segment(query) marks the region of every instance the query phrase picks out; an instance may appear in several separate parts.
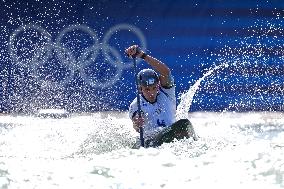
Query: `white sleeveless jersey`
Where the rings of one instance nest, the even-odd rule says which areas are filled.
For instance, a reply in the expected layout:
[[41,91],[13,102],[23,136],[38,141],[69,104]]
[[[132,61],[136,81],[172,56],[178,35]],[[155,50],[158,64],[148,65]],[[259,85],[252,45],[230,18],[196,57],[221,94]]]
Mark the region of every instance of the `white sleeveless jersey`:
[[[161,87],[158,93],[157,97],[156,102],[152,103],[148,102],[141,94],[140,97],[141,109],[143,113],[144,119],[145,117],[144,130],[144,137],[147,138],[152,136],[164,128],[169,126],[175,122],[176,107],[175,88],[174,84],[171,88],[167,89]],[[132,120],[132,117],[136,115],[138,111],[137,103],[137,99],[136,97],[130,105],[129,110],[129,116]]]

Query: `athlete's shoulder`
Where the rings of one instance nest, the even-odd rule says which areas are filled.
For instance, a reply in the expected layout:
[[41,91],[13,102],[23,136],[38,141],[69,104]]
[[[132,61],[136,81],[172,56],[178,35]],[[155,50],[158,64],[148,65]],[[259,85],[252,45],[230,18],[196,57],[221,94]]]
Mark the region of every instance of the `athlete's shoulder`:
[[135,111],[136,113],[138,108],[137,105],[137,99],[135,98],[129,106],[129,117],[132,118],[133,116],[134,114],[135,116]]
[[161,87],[160,90],[160,94],[162,95],[159,95],[161,99],[161,100],[165,100],[168,99],[172,101],[173,102],[177,101],[176,100],[175,90],[175,86],[171,86],[173,87],[166,89],[168,88],[165,88]]
[[137,104],[137,98],[136,98],[134,99],[133,99],[130,105]]
[[136,98],[134,99],[133,100],[130,104],[129,107],[129,109],[134,109],[132,108],[137,107],[137,98]]

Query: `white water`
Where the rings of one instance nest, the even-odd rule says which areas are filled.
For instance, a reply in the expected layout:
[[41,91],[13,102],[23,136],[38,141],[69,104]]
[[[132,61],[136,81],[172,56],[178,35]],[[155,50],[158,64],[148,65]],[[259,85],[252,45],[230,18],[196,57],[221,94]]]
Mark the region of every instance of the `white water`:
[[108,113],[79,116],[61,120],[43,119],[19,116],[15,117],[9,116],[1,116],[0,159],[0,188],[124,188],[208,188],[274,188],[283,187],[284,161],[283,150],[284,146],[283,137],[284,122],[282,113],[263,113],[194,113],[189,115],[197,133],[200,137],[199,141],[194,142],[190,139],[164,145],[157,149],[142,149],[136,150],[128,148],[135,134],[131,128],[131,124],[125,113],[106,115]]
[[195,94],[198,90],[201,84],[201,82],[205,80],[205,78],[209,77],[210,76],[217,70],[224,67],[228,67],[228,63],[224,63],[220,65],[215,67],[207,72],[200,78],[196,81],[194,85],[186,92],[181,95],[180,98],[181,100],[178,106],[177,105],[176,120],[184,119],[182,118],[188,118],[188,115],[187,115],[193,100],[193,98]]

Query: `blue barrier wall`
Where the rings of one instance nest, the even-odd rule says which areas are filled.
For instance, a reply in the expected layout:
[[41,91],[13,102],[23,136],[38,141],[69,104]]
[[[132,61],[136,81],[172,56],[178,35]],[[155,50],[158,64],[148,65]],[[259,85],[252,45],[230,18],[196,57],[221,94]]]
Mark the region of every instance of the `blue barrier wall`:
[[[77,1],[73,0],[65,1],[1,1],[1,63],[1,111],[29,112],[39,108],[52,107],[63,107],[71,111],[88,111],[127,110],[129,104],[136,95],[133,69],[130,61],[124,54],[124,49],[133,44],[139,44],[148,53],[169,65],[175,78],[177,96],[189,89],[197,80],[214,67],[226,64],[217,69],[212,75],[205,78],[194,97],[190,111],[217,111],[232,110],[236,111],[259,110],[282,110],[283,98],[283,39],[283,14],[284,2],[280,0],[270,1],[238,1],[208,0],[187,1],[183,0],[173,1],[162,0],[140,1],[121,1],[107,0],[93,1],[85,0]],[[140,69],[148,67],[143,61],[138,63]]]

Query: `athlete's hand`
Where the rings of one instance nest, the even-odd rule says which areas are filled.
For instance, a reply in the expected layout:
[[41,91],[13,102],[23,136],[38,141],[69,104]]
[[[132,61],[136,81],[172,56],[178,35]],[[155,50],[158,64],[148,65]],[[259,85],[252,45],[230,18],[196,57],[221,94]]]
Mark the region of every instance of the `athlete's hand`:
[[141,57],[143,53],[143,52],[139,47],[138,45],[133,45],[129,47],[125,50],[125,52],[129,58],[130,57],[134,58],[137,57]]
[[133,124],[133,128],[138,132],[139,132],[141,127],[143,127],[144,123],[145,120],[143,116],[139,117],[139,115],[137,115],[132,118]]

